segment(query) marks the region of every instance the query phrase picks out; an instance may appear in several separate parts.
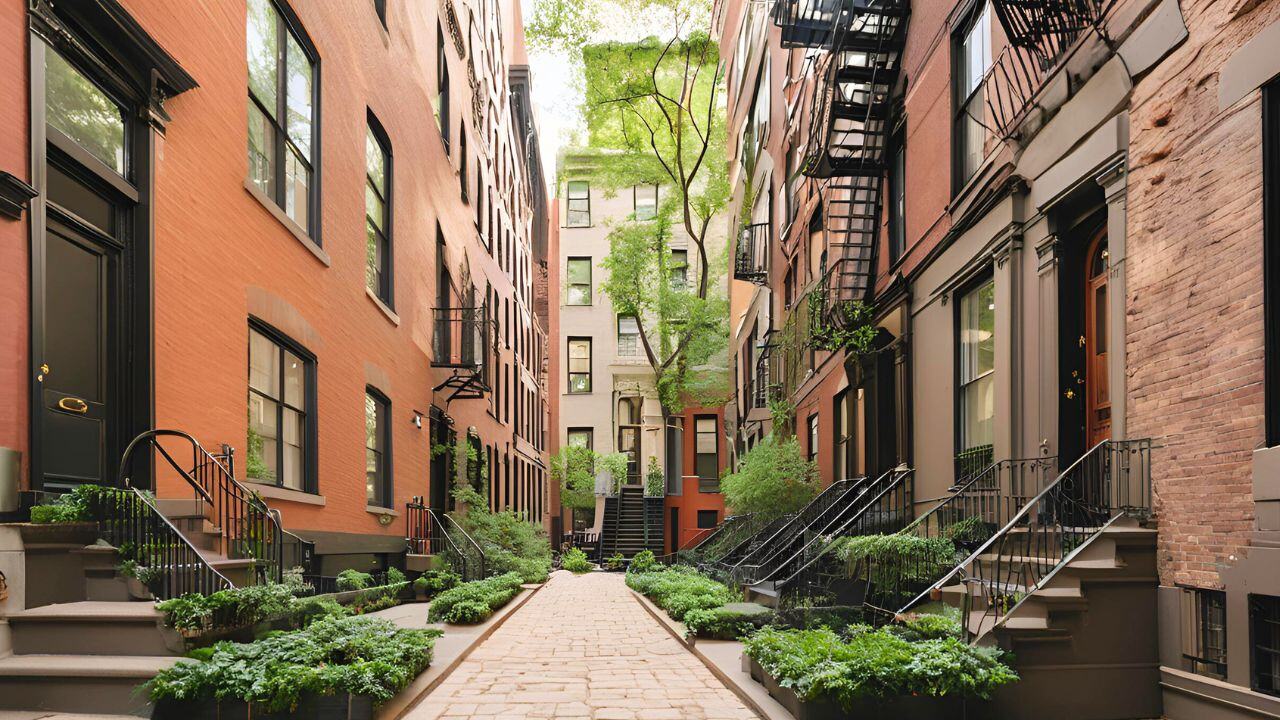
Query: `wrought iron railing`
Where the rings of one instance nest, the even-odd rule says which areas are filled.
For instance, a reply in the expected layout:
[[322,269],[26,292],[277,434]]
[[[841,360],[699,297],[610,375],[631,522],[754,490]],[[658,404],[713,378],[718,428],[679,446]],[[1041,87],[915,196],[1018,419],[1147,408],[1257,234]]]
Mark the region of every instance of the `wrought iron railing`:
[[902,467],[893,469],[877,480],[858,512],[848,516],[837,526],[806,545],[798,557],[788,563],[788,569],[794,568],[789,574],[781,575],[773,581],[779,607],[785,608],[829,606],[862,606],[865,600],[865,590],[858,586],[834,553],[839,544],[832,541],[838,538],[879,534],[892,534],[906,526],[912,519],[914,490],[914,469]]
[[771,231],[771,222],[747,224],[740,229],[735,253],[734,278],[759,284],[767,284],[769,267],[769,243]]
[[704,570],[720,578],[728,579],[732,578],[732,569],[745,556],[776,533],[778,529],[790,522],[795,513],[789,513],[778,516],[760,518],[732,535],[717,542],[716,555],[713,559],[710,555],[702,566]]
[[[227,559],[254,560],[254,571],[251,576],[256,582],[280,582],[282,577],[284,536],[277,517],[258,495],[235,479],[233,470],[234,460],[233,449],[224,445],[220,455],[209,454],[191,434],[178,430],[156,429],[139,434],[128,445],[121,459],[118,486],[130,487],[129,469],[133,466],[135,452],[148,448],[172,470],[185,480],[192,489],[199,513],[217,530],[217,541],[214,551]],[[160,441],[166,438],[175,438],[190,446],[191,466],[184,466]]]
[[1150,439],[1101,441],[1002,521],[993,533],[949,573],[935,581],[905,609],[958,580],[964,591],[961,608],[964,617],[969,618],[969,611],[981,605],[982,618],[964,623],[973,638],[999,625],[1086,546],[1120,518],[1130,515],[1145,519],[1151,512]]
[[487,308],[482,305],[478,307],[453,307],[433,309],[433,366],[440,367],[479,369],[486,365],[490,336]]
[[190,593],[208,594],[232,587],[232,583],[212,566],[180,531],[160,512],[147,494],[130,487],[107,489],[95,496],[91,512],[98,521],[101,537],[117,548],[122,559],[133,561],[140,568],[146,568],[146,586],[157,599],[167,599]]
[[696,563],[717,561],[722,553],[739,542],[744,538],[758,531],[765,523],[765,518],[754,513],[727,516],[717,527],[709,529],[704,535],[701,531],[683,549],[691,553],[690,561]]
[[412,554],[439,556],[465,580],[478,580],[487,576],[487,566],[484,552],[471,536],[450,515],[438,513],[424,504],[422,496],[414,496],[406,505],[406,550]]
[[409,554],[422,555],[432,554],[430,549],[432,524],[423,496],[414,496],[405,505],[405,520],[406,528],[405,532],[406,550]]
[[1115,0],[993,0],[992,6],[1011,45],[1035,50],[1045,54],[1043,47],[1049,41],[1059,48],[1070,43],[1084,31],[1098,24]]
[[953,478],[957,488],[976,477],[994,464],[994,449],[992,444],[985,444],[966,449],[957,453],[953,460]]
[[779,395],[779,378],[775,378],[773,353],[775,346],[767,342],[757,348],[758,353],[752,387],[752,406],[756,408],[764,408],[769,406],[771,401]]

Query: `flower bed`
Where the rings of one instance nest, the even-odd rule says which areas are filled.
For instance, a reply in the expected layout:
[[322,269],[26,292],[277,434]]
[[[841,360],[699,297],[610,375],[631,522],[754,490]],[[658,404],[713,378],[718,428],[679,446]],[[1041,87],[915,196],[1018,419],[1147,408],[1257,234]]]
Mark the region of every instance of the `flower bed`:
[[826,628],[807,630],[762,629],[744,640],[745,653],[752,663],[752,673],[800,720],[833,717],[891,717],[903,720],[962,717],[965,702],[989,698],[992,691],[1019,678],[1001,659],[999,649],[971,647],[953,634],[959,625],[945,620],[914,621],[902,627],[875,629],[865,626],[851,626],[842,634]]
[[229,717],[240,707],[254,718],[276,712],[282,717],[296,717],[306,708],[308,717],[339,718],[370,717],[373,706],[384,702],[406,687],[430,662],[438,630],[399,629],[390,622],[374,618],[324,618],[302,630],[276,633],[250,644],[223,643],[191,653],[196,662],[183,662],[162,671],[145,686],[151,700],[157,704],[156,718],[185,718],[209,716]]
[[627,573],[626,583],[630,588],[648,597],[671,617],[682,623],[691,612],[701,610],[712,610],[741,600],[740,593],[689,568],[679,566],[659,567],[646,571],[635,571],[633,563],[632,570]]
[[427,619],[431,622],[444,622],[456,624],[475,624],[483,621],[520,593],[522,582],[521,575],[515,571],[478,581],[464,583],[439,593],[430,604]]

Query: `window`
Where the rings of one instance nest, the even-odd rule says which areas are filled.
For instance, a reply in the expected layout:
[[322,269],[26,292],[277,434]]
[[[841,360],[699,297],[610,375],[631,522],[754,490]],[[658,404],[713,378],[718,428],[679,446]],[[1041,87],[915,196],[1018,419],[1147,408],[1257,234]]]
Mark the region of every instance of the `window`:
[[437,127],[440,132],[446,155],[450,152],[450,81],[445,48],[445,39],[442,27],[437,23],[437,93],[435,105],[435,116]]
[[1280,82],[1273,81],[1262,88],[1263,162],[1263,193],[1264,245],[1263,249],[1265,360],[1265,434],[1267,447],[1280,446]]
[[1252,650],[1252,686],[1255,691],[1280,696],[1280,597],[1259,595],[1249,595],[1250,631]]
[[568,353],[569,393],[590,393],[592,388],[591,357],[592,352],[591,343],[591,338],[568,338]]
[[683,289],[687,286],[688,280],[688,251],[683,249],[673,249],[671,252],[670,267],[670,274],[671,288],[679,290]]
[[459,160],[459,165],[460,197],[463,203],[469,203],[469,198],[468,194],[469,188],[469,160],[467,152],[467,139],[464,123],[460,123],[459,130],[460,149]]
[[373,0],[373,7],[380,23],[384,29],[387,28],[387,0]]
[[567,181],[567,227],[587,227],[591,225],[589,182],[580,181]]
[[808,423],[807,448],[808,460],[815,463],[817,459],[818,439],[818,414],[815,412],[808,417]]
[[704,529],[715,528],[718,523],[718,510],[698,510],[696,515],[697,529]]
[[842,391],[835,397],[834,406],[834,480],[850,479],[849,468],[850,437],[849,418],[849,391],[847,389]]
[[617,315],[617,354],[622,357],[635,357],[640,355],[639,327],[637,319],[633,316]]
[[983,88],[983,80],[992,63],[990,7],[985,1],[957,37],[954,55],[956,86],[954,141],[956,156],[956,189],[960,188],[977,170],[983,160],[986,135],[982,121],[985,117],[985,94]]
[[314,237],[311,220],[317,195],[312,176],[313,153],[318,139],[315,128],[316,93],[320,83],[315,82],[317,57],[314,48],[304,35],[292,14],[282,15],[282,7],[269,0],[248,0],[247,21],[248,103],[248,140],[249,182],[258,190],[277,204],[289,218]]
[[391,482],[390,449],[389,400],[372,388],[367,388],[365,396],[366,465],[366,498],[368,506],[391,507],[393,502],[393,495]]
[[592,305],[592,262],[590,257],[569,257],[566,264],[566,305],[587,306]]
[[993,436],[994,400],[994,333],[995,317],[994,282],[987,281],[963,296],[958,306],[959,318],[959,450],[965,450],[992,444]]
[[719,492],[718,424],[716,416],[695,416],[695,471],[700,480],[699,487],[699,492]]
[[386,134],[371,113],[368,118],[366,141],[366,236],[367,248],[366,283],[369,290],[389,307],[394,307],[392,295],[392,260],[390,204],[391,200],[391,157]]
[[593,428],[568,428],[567,433],[567,446],[580,448],[593,449]]
[[905,148],[900,134],[892,145],[893,153],[891,157],[888,178],[889,184],[888,221],[889,248],[890,262],[893,263],[900,259],[905,251]]
[[45,53],[46,117],[48,125],[67,137],[122,177],[126,172],[125,158],[126,136],[124,115],[120,107],[92,82],[50,47]]
[[1226,652],[1225,593],[1221,591],[1190,588],[1183,588],[1181,596],[1183,658],[1192,672],[1225,680],[1227,656]]
[[785,204],[785,224],[788,228],[796,217],[799,201],[800,171],[797,164],[797,152],[795,146],[791,144],[786,151],[786,168],[784,200]]
[[301,350],[273,332],[254,323],[249,330],[249,368],[247,449],[245,467],[248,480],[297,490],[314,491],[314,453],[315,419],[311,410],[314,400],[314,361]]
[[658,185],[633,185],[633,198],[634,216],[636,220],[647,220],[656,217],[657,209]]

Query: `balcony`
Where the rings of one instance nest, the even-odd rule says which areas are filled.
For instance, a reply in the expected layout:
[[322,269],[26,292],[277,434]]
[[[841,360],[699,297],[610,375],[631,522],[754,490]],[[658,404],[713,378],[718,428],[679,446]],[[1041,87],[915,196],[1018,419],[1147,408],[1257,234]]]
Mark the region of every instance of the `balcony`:
[[489,390],[488,376],[492,334],[486,306],[433,309],[433,367],[453,369],[453,374],[437,387],[436,391],[451,390],[449,400],[482,398]]
[[903,0],[777,0],[772,11],[773,22],[781,29],[781,45],[786,48],[810,48],[831,49],[855,45],[864,38],[852,36],[847,32],[851,24],[861,18],[881,18],[873,22],[897,23],[906,17],[907,3]]
[[762,285],[766,284],[768,279],[770,224],[766,222],[747,225],[740,230],[735,256],[734,271],[734,278]]
[[781,377],[774,365],[775,361],[773,355],[774,345],[767,342],[759,347],[754,376],[752,382],[752,408],[767,408],[772,400],[776,399],[779,394]]

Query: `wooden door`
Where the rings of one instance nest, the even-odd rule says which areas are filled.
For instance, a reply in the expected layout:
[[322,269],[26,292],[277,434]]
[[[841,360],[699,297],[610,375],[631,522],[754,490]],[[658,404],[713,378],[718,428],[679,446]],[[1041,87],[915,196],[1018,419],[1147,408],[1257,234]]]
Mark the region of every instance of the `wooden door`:
[[1089,447],[1111,437],[1111,406],[1109,394],[1108,331],[1108,272],[1109,268],[1106,230],[1102,229],[1091,242],[1086,255],[1085,300],[1085,340],[1086,440]]

